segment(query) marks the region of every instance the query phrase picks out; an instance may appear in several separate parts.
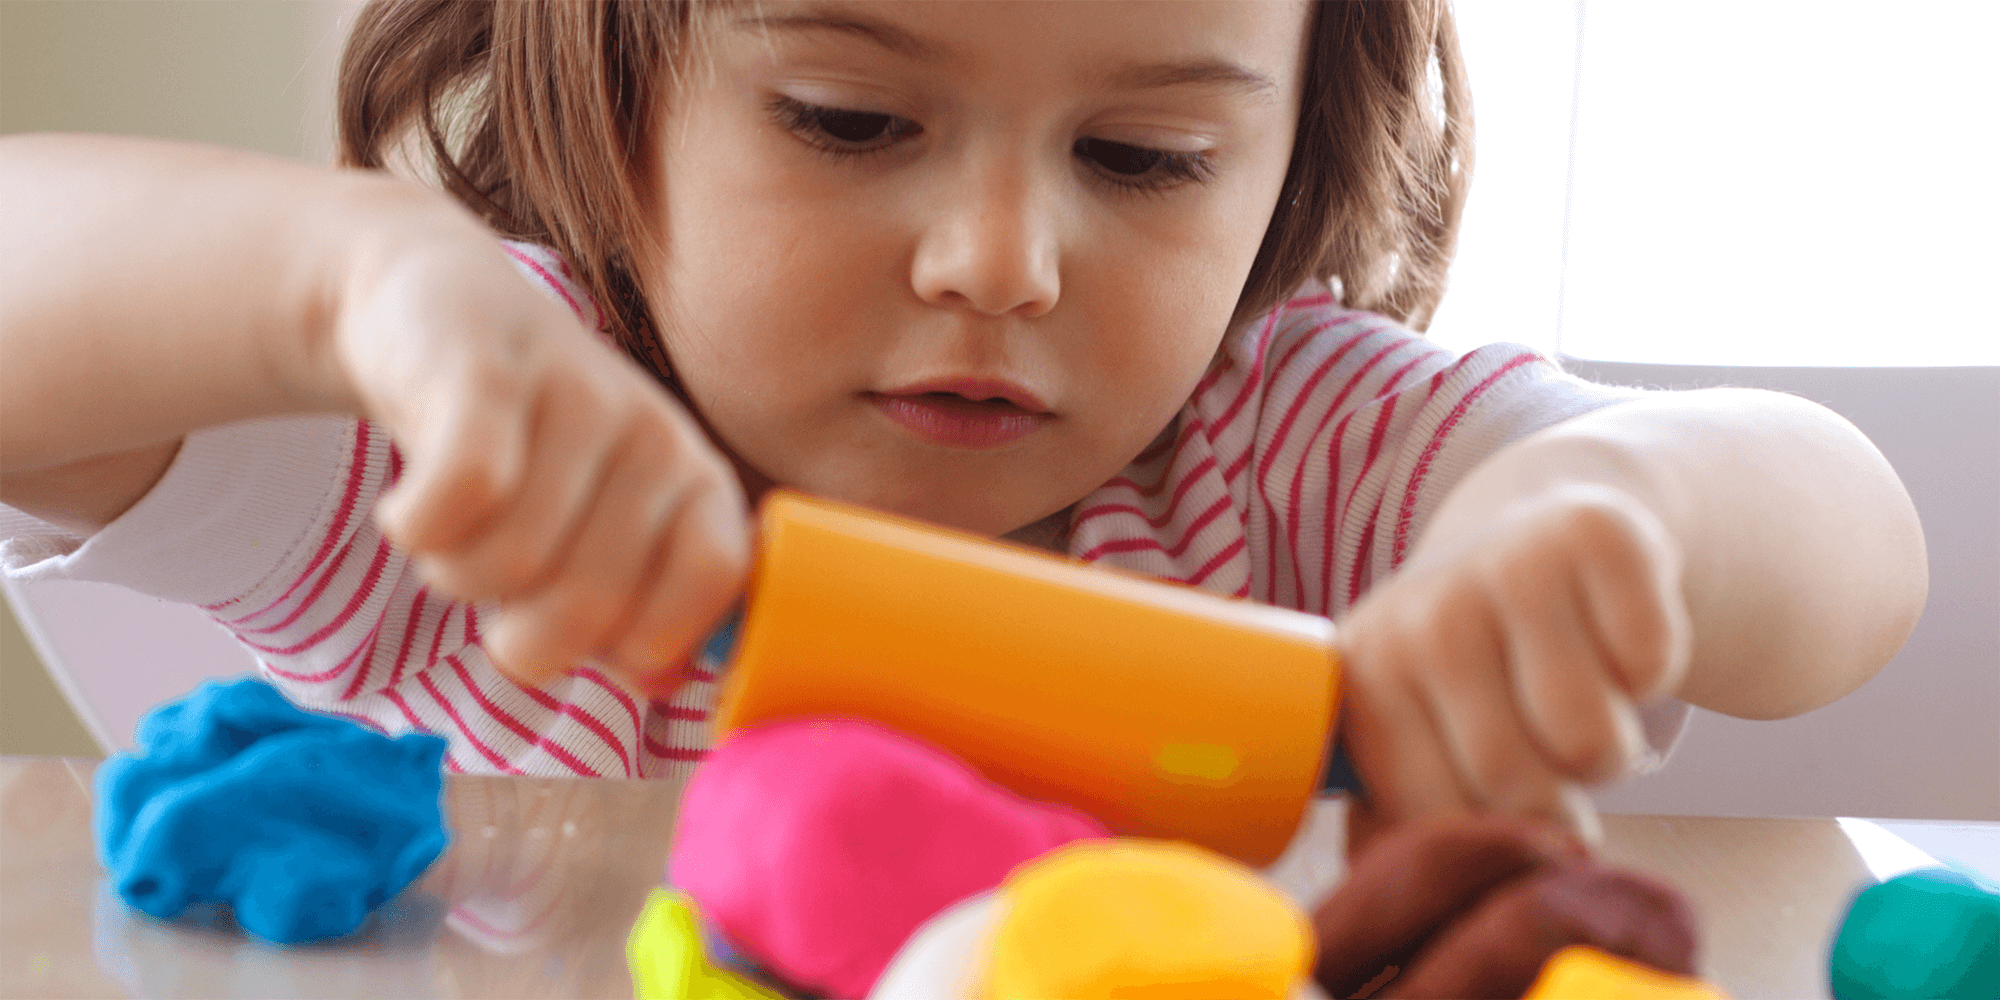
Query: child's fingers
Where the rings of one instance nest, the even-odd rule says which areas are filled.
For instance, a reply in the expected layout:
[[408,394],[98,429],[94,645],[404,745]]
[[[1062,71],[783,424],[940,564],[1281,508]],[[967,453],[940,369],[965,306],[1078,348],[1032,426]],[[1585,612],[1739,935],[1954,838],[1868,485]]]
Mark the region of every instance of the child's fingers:
[[537,395],[531,432],[532,450],[527,469],[515,494],[468,544],[440,553],[425,569],[432,584],[463,598],[509,600],[540,591],[569,556],[568,546],[594,513],[593,507],[629,426],[629,417],[615,410],[619,403],[603,399],[602,390],[576,377],[557,377]]
[[1588,799],[1553,766],[1525,730],[1527,724],[1509,686],[1504,627],[1490,598],[1475,582],[1455,575],[1436,579],[1412,577],[1390,582],[1343,625],[1343,655],[1352,683],[1344,723],[1349,751],[1377,809],[1391,822],[1427,815],[1450,815],[1490,809],[1551,820],[1594,842],[1601,834]]
[[389,430],[401,437],[408,464],[401,479],[377,505],[377,519],[392,541],[405,550],[419,555],[440,552],[459,546],[479,532],[506,507],[524,475],[528,460],[530,412],[507,396],[482,392],[467,383],[478,376],[462,372],[452,385],[441,386],[426,412],[407,416],[392,414]]
[[1680,558],[1663,525],[1649,513],[1620,511],[1616,524],[1599,525],[1593,559],[1586,560],[1580,580],[1587,610],[1622,687],[1636,701],[1673,689],[1686,671],[1692,639],[1692,628],[1680,586]]
[[[1438,663],[1463,654],[1464,638],[1457,630],[1397,620],[1411,615],[1407,607],[1400,611],[1389,601],[1359,610],[1344,630],[1342,658],[1352,683],[1343,717],[1348,749],[1376,807],[1391,823],[1415,816],[1471,812],[1479,802],[1448,755],[1442,720],[1434,714],[1426,673]],[[1420,611],[1437,607],[1424,601]]]
[[1508,634],[1484,598],[1468,585],[1459,592],[1458,600],[1442,603],[1452,627],[1437,629],[1427,671],[1421,675],[1423,695],[1444,751],[1473,807],[1509,815],[1539,818],[1567,827],[1591,843],[1600,836],[1593,811],[1564,774],[1555,767],[1525,727],[1522,711],[1509,685]]
[[665,697],[685,679],[678,670],[683,660],[741,595],[750,567],[749,525],[740,491],[728,470],[717,470],[697,485],[659,541],[655,571],[631,619],[608,656],[625,678],[650,696]]
[[1647,743],[1636,709],[1602,663],[1601,655],[1590,649],[1537,647],[1530,641],[1519,640],[1513,691],[1526,725],[1545,757],[1569,780],[1600,782],[1623,777],[1647,757]]
[[1518,714],[1511,727],[1533,741],[1536,750],[1561,777],[1576,780],[1608,780],[1627,772],[1644,752],[1644,739],[1638,721],[1582,605],[1577,585],[1567,572],[1537,575],[1498,600],[1505,602],[1507,667],[1497,694]]
[[1568,781],[1523,726],[1522,714],[1503,674],[1490,668],[1439,674],[1428,689],[1431,714],[1437,719],[1447,755],[1478,807],[1509,815],[1541,818],[1560,823],[1570,823],[1570,808],[1563,793]]
[[521,600],[509,603],[485,644],[502,671],[530,683],[546,680],[605,647],[634,601],[648,565],[651,539],[679,501],[685,487],[673,476],[672,456],[644,437],[643,428],[634,424],[610,453],[601,485],[581,502],[587,517],[565,544],[560,563],[546,583]]
[[1488,583],[1470,574],[1446,576],[1437,588],[1422,669],[1415,676],[1445,753],[1474,806],[1516,815],[1562,816],[1556,791],[1562,780],[1524,728],[1509,682],[1509,623]]

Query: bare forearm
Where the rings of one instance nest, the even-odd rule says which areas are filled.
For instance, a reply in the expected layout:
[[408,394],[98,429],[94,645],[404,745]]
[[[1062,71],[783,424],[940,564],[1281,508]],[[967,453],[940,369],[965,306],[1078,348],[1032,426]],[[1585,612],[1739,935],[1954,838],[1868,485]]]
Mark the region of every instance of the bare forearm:
[[91,535],[122,515],[160,480],[180,450],[181,438],[18,473],[0,473],[0,501],[83,536]]
[[302,230],[316,223],[310,189],[338,184],[337,175],[269,157],[218,148],[97,136],[26,136],[0,141],[0,179],[10,263],[0,271],[0,338],[7,362],[0,374],[0,460],[11,474],[169,440],[192,428],[265,413],[333,405],[333,399],[315,399],[310,380],[299,377],[298,346],[323,315],[329,262]]
[[1478,467],[1441,507],[1425,545],[1446,546],[1476,530],[1482,518],[1522,498],[1567,483],[1593,483],[1622,491],[1652,511],[1677,544],[1693,645],[1677,694],[1692,703],[1734,715],[1759,718],[1790,716],[1832,701],[1869,679],[1900,647],[1921,612],[1927,587],[1924,543],[1914,509],[1893,470],[1861,433],[1830,411],[1794,397],[1750,389],[1659,394],[1587,414],[1511,446]]
[[334,171],[254,153],[217,147],[105,136],[47,135],[0,139],[0,211],[9,260],[0,276],[0,499],[77,530],[94,530],[119,514],[155,483],[185,432],[221,423],[281,413],[358,412],[362,405],[327,347],[346,290],[393,245],[403,249],[436,232],[476,243],[488,239],[475,221],[440,196],[376,175]]

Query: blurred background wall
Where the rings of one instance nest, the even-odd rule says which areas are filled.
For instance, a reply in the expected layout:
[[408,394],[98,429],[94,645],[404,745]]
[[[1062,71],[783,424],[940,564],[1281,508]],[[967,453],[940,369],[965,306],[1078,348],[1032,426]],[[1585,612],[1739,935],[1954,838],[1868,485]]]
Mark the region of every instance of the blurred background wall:
[[[357,3],[345,0],[0,0],[0,134],[48,131],[101,132],[185,139],[233,145],[316,162],[330,162],[333,145],[332,87],[341,41]],[[41,666],[11,612],[0,616],[0,753],[98,755],[98,749]]]

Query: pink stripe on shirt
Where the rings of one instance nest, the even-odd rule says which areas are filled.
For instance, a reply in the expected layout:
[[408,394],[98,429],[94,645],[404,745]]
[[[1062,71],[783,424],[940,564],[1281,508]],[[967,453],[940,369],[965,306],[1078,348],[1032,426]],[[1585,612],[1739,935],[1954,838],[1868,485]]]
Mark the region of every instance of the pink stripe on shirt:
[[1446,439],[1474,402],[1506,374],[1523,365],[1541,360],[1536,354],[1523,354],[1515,357],[1485,378],[1456,402],[1451,411],[1425,446],[1412,474],[1397,516],[1392,551],[1392,565],[1400,564],[1409,544],[1414,509],[1419,492],[1431,464]]

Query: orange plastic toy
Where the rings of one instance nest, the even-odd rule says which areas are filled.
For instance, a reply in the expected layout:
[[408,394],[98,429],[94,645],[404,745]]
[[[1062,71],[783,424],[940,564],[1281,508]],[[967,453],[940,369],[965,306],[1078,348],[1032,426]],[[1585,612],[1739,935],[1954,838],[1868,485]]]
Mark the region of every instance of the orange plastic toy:
[[1120,834],[1190,841],[1256,866],[1273,862],[1294,833],[1316,783],[1331,737],[1338,687],[1332,623],[1323,618],[1227,598],[781,490],[761,510],[761,549],[742,631],[717,712],[718,735],[762,722],[811,715],[860,716],[937,744],[1017,793],[1083,808]]
[[1574,945],[1562,949],[1548,959],[1537,979],[1525,995],[1524,1000],[1729,1000],[1728,995],[1706,981],[1669,973],[1586,946]]

